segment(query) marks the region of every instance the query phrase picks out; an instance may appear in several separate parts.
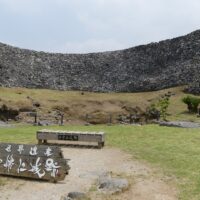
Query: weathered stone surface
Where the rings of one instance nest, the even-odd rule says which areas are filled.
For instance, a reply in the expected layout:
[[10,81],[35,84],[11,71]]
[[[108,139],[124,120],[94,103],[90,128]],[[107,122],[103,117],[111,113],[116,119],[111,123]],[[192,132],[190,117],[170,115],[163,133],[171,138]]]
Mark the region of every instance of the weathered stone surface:
[[[105,92],[115,91],[118,92],[128,92],[149,91],[183,85],[187,85],[193,82],[199,84],[200,58],[200,30],[199,30],[185,36],[146,45],[136,46],[138,47],[117,51],[100,53],[82,54],[58,54],[39,52],[16,48],[0,43],[0,86],[14,87],[45,88],[65,90],[81,90]],[[189,86],[188,91],[196,93],[199,91],[199,87]]]
[[52,125],[54,124],[49,121],[45,120],[41,121],[40,121],[35,125],[42,126],[47,126]]
[[179,121],[173,121],[171,122],[159,122],[159,125],[162,126],[174,127],[187,128],[200,128],[200,124],[198,123],[191,122]]
[[1,121],[0,122],[0,128],[3,127],[11,127],[11,125],[5,122]]
[[71,193],[67,193],[69,194],[65,196],[62,196],[60,200],[85,200],[86,198],[86,194],[81,192],[69,192]]
[[127,189],[129,185],[127,180],[126,179],[112,178],[105,177],[100,179],[99,180],[99,184],[98,188],[103,192],[113,194],[119,192],[121,192]]
[[29,178],[37,180],[47,180],[52,182],[63,181],[68,173],[70,168],[68,164],[68,160],[64,159],[62,151],[59,147],[38,145],[19,144],[5,143],[0,143],[0,175],[10,176],[12,177]]
[[71,192],[68,194],[68,198],[75,199],[82,199],[86,198],[86,194],[81,192]]
[[8,121],[10,119],[16,120],[19,113],[19,111],[17,109],[9,108],[4,104],[0,107],[0,120],[3,121]]
[[[198,95],[200,94],[200,83],[197,83],[193,82],[193,84],[192,84],[187,88],[186,92]],[[197,85],[196,84],[198,84],[198,88]]]

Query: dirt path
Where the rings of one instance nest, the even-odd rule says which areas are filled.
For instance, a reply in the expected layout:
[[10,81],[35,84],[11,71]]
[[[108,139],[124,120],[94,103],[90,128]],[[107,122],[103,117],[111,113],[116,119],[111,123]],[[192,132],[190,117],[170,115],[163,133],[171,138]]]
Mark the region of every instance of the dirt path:
[[4,186],[0,186],[0,200],[39,200],[43,199],[48,200],[60,200],[61,196],[69,192],[76,191],[89,192],[100,174],[111,172],[113,174],[128,178],[131,184],[130,189],[121,194],[115,195],[108,198],[93,194],[92,200],[111,199],[116,200],[120,199],[129,200],[176,200],[176,190],[161,177],[155,174],[154,171],[145,165],[131,159],[131,156],[117,149],[105,148],[101,150],[95,149],[86,149],[64,148],[63,150],[65,157],[71,159],[70,164],[71,168],[70,173],[66,178],[64,182],[56,184],[18,179],[9,179],[7,184]]

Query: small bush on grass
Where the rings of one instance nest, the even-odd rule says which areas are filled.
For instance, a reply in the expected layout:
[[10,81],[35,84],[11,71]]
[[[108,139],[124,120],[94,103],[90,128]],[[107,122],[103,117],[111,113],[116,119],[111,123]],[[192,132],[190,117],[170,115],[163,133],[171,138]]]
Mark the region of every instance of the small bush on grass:
[[155,119],[159,120],[161,116],[162,120],[166,121],[167,119],[167,111],[170,104],[170,98],[166,96],[164,96],[162,97],[158,100],[159,101],[155,103],[150,105],[150,106],[147,110],[149,111],[147,112],[151,117],[152,115]]
[[189,112],[192,113],[196,113],[199,105],[200,103],[200,99],[196,97],[188,96],[186,98],[185,96],[182,100],[182,102],[186,104]]
[[163,97],[165,98],[161,98],[158,103],[158,105],[162,119],[166,121],[167,113],[168,108],[170,103],[169,101],[169,97]]

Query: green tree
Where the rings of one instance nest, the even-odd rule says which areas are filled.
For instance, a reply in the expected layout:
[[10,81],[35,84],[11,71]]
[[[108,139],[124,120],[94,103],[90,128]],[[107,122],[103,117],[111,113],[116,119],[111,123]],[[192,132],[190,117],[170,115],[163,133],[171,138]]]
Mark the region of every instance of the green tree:
[[186,104],[189,112],[194,113],[196,113],[199,105],[200,103],[200,99],[196,97],[191,96],[187,95],[189,96],[183,98],[182,101],[182,102]]

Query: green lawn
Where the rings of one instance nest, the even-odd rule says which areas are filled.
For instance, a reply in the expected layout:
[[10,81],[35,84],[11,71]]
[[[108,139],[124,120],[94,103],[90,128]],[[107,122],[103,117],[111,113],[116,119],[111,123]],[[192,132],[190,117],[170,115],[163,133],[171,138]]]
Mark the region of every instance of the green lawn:
[[[180,200],[200,200],[200,129],[188,129],[174,128],[160,127],[156,125],[147,125],[142,127],[136,126],[76,126],[54,127],[50,128],[57,129],[80,130],[97,131],[101,130],[107,132],[106,145],[118,147],[132,154],[135,159],[144,160],[156,167],[158,167],[164,171],[168,175],[175,175],[178,181],[178,185],[180,192]],[[30,143],[36,143],[35,132],[42,127],[35,127],[29,126],[31,127],[3,128],[0,129],[0,141],[3,142]]]

